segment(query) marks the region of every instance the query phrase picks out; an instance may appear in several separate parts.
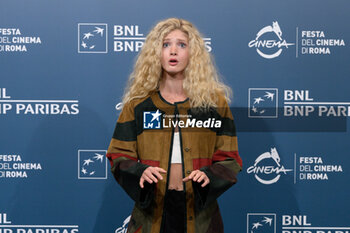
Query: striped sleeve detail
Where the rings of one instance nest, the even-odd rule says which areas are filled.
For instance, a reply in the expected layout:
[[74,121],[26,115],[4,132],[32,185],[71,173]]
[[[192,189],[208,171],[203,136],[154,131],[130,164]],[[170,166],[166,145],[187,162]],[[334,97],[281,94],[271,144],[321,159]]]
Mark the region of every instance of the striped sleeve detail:
[[206,174],[210,181],[208,185],[202,188],[197,182],[193,182],[193,186],[195,195],[195,207],[198,209],[203,209],[208,206],[218,198],[218,197],[238,181],[236,176],[242,169],[242,161],[238,153],[237,137],[232,114],[225,99],[221,97],[219,105],[220,107],[216,109],[222,119],[222,126],[216,133],[216,139],[214,152],[212,156],[212,164],[208,166],[204,166],[199,169]]
[[159,167],[160,165],[160,161],[152,160],[140,160],[141,163],[144,164],[155,167]]
[[223,161],[227,159],[234,159],[241,167],[242,169],[242,160],[240,156],[239,155],[238,150],[237,137],[235,136],[229,136],[224,135],[220,136],[216,136],[216,146],[215,151],[212,157],[213,162],[219,161]]
[[[141,209],[148,208],[152,202],[154,195],[155,186],[148,183],[144,184],[144,188],[140,188],[140,178],[149,165],[139,162],[137,143],[136,123],[135,119],[134,108],[131,103],[127,103],[123,107],[122,111],[119,116],[114,132],[113,136],[106,155],[111,165],[111,171],[117,181],[125,191],[135,202]],[[142,230],[140,227],[138,230]]]
[[236,130],[233,119],[231,119],[227,117],[221,117],[221,121],[222,125],[221,125],[220,129],[217,130],[217,136],[225,135],[228,136],[236,136]]
[[128,156],[132,157],[135,159],[137,159],[137,154],[136,141],[124,141],[113,138],[112,139],[109,146],[107,154],[124,154]]
[[212,159],[208,158],[197,158],[192,160],[193,166],[193,170],[198,170],[203,167],[206,166],[210,166],[212,163]]
[[125,160],[138,161],[136,139],[137,139],[136,132],[136,125],[133,107],[130,103],[124,105],[122,111],[119,116],[109,147],[108,146],[107,157],[110,161],[112,173],[114,173],[116,166],[119,161]]
[[115,164],[114,163],[118,162],[118,158],[122,157],[125,158],[135,161],[139,161],[137,159],[131,156],[125,154],[117,153],[109,153],[106,155],[109,160],[111,167]]
[[134,141],[137,139],[136,130],[136,121],[134,120],[131,121],[127,121],[122,123],[118,121],[114,131],[113,138],[116,139],[123,141]]
[[215,161],[224,161],[229,158],[233,158],[242,168],[242,160],[239,155],[238,152],[239,151],[233,151],[227,152],[219,150],[217,150],[213,155],[212,160]]
[[231,136],[236,136],[236,130],[232,113],[225,98],[222,96],[220,96],[219,99],[218,108],[217,106],[216,110],[220,117],[221,123],[222,123],[220,128],[216,131],[217,135],[218,136],[222,135]]

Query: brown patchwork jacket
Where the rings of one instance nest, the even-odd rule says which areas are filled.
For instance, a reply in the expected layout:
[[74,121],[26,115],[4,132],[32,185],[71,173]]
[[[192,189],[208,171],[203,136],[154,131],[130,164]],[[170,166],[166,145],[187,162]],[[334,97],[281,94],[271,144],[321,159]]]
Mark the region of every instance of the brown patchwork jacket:
[[[174,129],[179,126],[183,171],[183,177],[187,176],[194,170],[199,169],[206,173],[211,182],[206,186],[202,188],[200,183],[189,181],[184,183],[184,189],[186,193],[186,210],[185,233],[223,233],[223,224],[218,205],[216,199],[237,181],[236,176],[242,168],[242,161],[238,153],[237,139],[232,114],[224,97],[220,96],[218,106],[205,112],[190,107],[189,100],[172,104],[168,102],[156,90],[144,98],[132,101],[124,106],[117,122],[113,137],[108,149],[107,156],[110,162],[112,172],[117,181],[131,198],[136,201],[128,227],[127,233],[156,233],[160,232],[163,216],[164,200],[167,193]],[[138,184],[143,171],[149,166],[156,166],[164,169],[168,172],[162,175],[164,179],[152,184],[145,181],[145,186],[142,190]]]

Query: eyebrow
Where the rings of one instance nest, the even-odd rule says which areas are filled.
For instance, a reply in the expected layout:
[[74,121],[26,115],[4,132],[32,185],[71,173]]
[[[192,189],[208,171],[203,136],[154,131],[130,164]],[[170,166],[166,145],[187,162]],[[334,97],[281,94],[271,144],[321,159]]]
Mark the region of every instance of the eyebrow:
[[[187,42],[187,40],[181,39],[177,39],[178,41],[183,42]],[[162,41],[169,41],[170,39],[171,38],[166,38]]]

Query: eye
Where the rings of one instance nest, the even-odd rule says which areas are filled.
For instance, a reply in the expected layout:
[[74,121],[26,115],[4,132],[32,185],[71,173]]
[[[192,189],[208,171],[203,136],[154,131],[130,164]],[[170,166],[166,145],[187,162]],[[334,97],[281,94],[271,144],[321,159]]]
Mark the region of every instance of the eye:
[[181,48],[185,48],[187,45],[185,43],[181,42],[180,45]]
[[163,48],[165,48],[169,46],[169,43],[168,42],[164,42],[163,44]]

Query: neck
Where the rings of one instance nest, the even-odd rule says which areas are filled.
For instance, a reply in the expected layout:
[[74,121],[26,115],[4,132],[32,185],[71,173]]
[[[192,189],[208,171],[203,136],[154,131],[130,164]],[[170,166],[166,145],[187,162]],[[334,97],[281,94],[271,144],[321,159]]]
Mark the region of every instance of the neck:
[[174,75],[170,74],[166,72],[163,72],[162,81],[161,79],[159,89],[162,93],[166,93],[172,95],[180,96],[184,96],[185,94],[183,87],[183,82],[184,76],[182,73],[178,73]]

